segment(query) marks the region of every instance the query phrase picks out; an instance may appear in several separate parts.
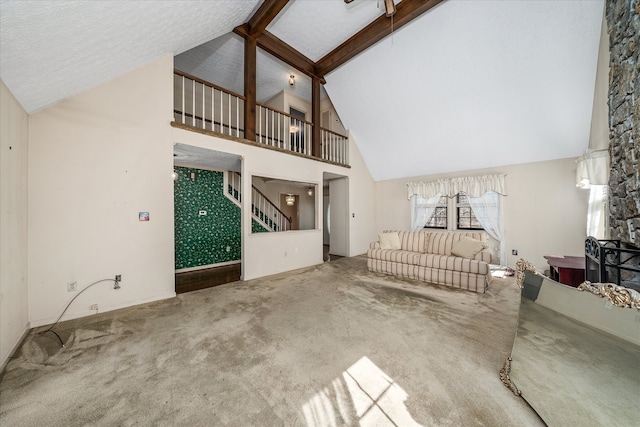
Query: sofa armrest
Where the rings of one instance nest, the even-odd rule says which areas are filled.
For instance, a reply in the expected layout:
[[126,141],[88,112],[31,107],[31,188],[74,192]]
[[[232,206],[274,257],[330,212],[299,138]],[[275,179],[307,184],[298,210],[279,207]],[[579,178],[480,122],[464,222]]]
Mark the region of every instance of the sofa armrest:
[[380,248],[380,243],[377,241],[373,242],[371,242],[370,245],[370,249],[380,249],[381,247]]
[[480,261],[487,262],[485,263],[491,264],[494,258],[494,254],[492,250],[490,248],[486,248],[481,251],[475,255],[474,259]]

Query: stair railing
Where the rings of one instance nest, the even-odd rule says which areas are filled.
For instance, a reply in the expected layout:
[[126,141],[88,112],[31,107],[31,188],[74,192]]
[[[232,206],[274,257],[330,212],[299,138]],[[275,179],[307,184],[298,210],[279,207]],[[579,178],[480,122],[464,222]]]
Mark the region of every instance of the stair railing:
[[[267,197],[256,187],[252,184],[252,205],[251,210],[253,219],[255,220],[270,231],[286,231],[291,229],[291,219],[283,212]],[[229,171],[227,175],[227,195],[240,206],[242,198],[241,189],[241,175],[237,172]]]

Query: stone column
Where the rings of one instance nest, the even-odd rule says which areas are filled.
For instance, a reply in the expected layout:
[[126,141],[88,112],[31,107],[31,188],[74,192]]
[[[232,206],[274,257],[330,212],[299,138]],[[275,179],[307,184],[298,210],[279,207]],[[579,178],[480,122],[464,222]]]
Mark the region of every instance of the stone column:
[[[639,166],[640,150],[640,72],[640,0],[607,0],[606,15],[609,31],[610,61],[609,92],[608,96],[609,112],[609,152],[611,160],[611,168],[609,180],[610,234],[612,239],[620,239],[625,247],[631,244],[629,232],[628,219],[636,230],[640,230],[640,170]],[[637,231],[634,246],[640,247],[640,231]]]

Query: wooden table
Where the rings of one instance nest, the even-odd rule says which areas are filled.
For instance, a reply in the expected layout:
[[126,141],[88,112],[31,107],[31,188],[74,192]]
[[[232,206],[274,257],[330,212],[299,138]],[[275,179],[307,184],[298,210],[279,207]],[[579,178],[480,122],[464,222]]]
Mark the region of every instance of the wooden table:
[[585,257],[581,256],[567,256],[545,255],[544,256],[550,266],[550,278],[563,284],[575,287],[584,282],[585,274]]

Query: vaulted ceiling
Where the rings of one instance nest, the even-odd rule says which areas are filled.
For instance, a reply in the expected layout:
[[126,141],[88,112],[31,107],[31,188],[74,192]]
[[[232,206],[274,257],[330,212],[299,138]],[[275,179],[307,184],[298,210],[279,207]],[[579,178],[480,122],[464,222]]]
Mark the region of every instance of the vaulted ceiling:
[[[343,122],[350,131],[374,179],[379,180],[579,156],[588,145],[603,4],[603,0],[583,1],[445,1],[440,3],[337,68],[325,74],[325,88]],[[226,59],[216,72],[218,78],[228,80],[229,89],[239,92],[241,58],[234,54],[243,41],[231,31],[249,20],[260,8],[261,0],[172,1],[154,0],[114,1],[24,1],[0,0],[0,76],[27,111],[31,113],[100,84],[169,53],[177,56],[176,67],[207,67],[223,54]],[[342,0],[290,0],[265,29],[316,64],[327,64],[322,58],[367,24],[384,14],[375,0],[355,0],[348,5]],[[281,75],[291,72],[301,76],[295,90],[306,96],[305,77],[265,53],[258,53],[258,100],[287,83]]]

